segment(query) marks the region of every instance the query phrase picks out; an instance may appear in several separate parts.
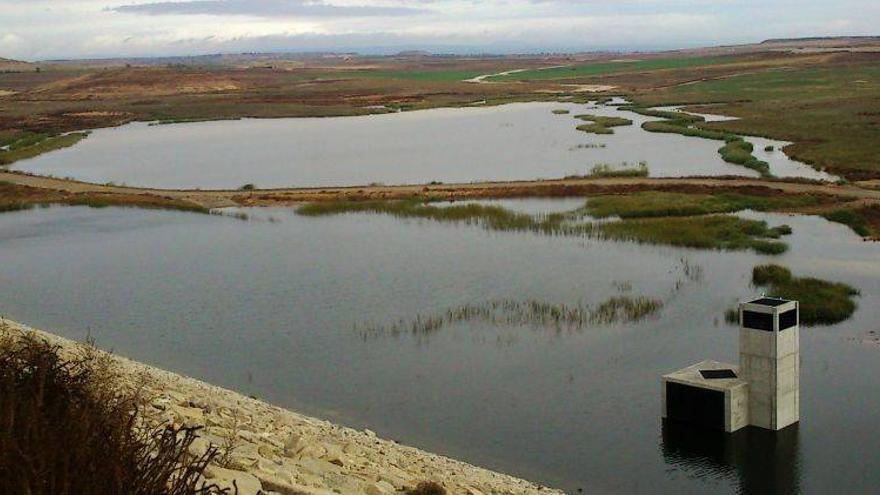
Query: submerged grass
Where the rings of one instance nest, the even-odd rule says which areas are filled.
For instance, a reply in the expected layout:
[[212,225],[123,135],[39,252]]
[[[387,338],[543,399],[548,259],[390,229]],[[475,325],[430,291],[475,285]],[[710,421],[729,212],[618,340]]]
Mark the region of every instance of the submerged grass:
[[598,134],[614,134],[613,127],[622,126],[627,126],[632,125],[632,121],[626,118],[618,117],[601,116],[588,114],[581,114],[574,117],[589,123],[577,126],[577,129],[584,132]]
[[749,209],[759,211],[767,211],[817,205],[822,199],[809,195],[785,196],[762,196],[733,193],[709,194],[694,194],[659,191],[645,191],[624,195],[607,195],[590,198],[587,203],[586,210],[592,217],[605,218],[616,216],[623,218],[632,218],[690,216],[734,212]]
[[741,250],[750,249],[763,254],[779,254],[786,251],[787,245],[776,240],[790,230],[787,226],[770,228],[765,221],[748,220],[729,215],[639,219],[627,219],[601,223],[579,222],[586,214],[585,208],[543,215],[533,215],[514,212],[499,206],[472,203],[442,207],[415,201],[342,201],[306,204],[296,210],[300,215],[319,216],[358,212],[387,214],[400,218],[428,219],[440,222],[465,223],[496,231],[528,231],[548,235],[580,236],[593,238],[706,249]]
[[492,300],[481,303],[472,303],[461,305],[432,315],[419,315],[410,321],[402,320],[389,324],[361,327],[356,326],[355,330],[365,336],[386,335],[399,335],[403,333],[428,334],[449,326],[465,322],[480,322],[495,326],[528,326],[561,330],[580,330],[587,326],[638,322],[656,313],[664,306],[662,301],[645,297],[614,296],[594,306],[555,304],[537,300],[520,301],[508,299]]
[[769,288],[767,295],[800,301],[800,320],[803,325],[826,325],[833,324],[846,320],[853,314],[857,307],[853,298],[861,293],[858,290],[846,284],[827,281],[815,278],[803,277],[795,277],[788,268],[773,264],[754,266],[752,277],[752,283],[757,286]]
[[4,165],[8,165],[20,160],[32,158],[44,153],[72,146],[88,136],[89,132],[77,132],[56,136],[50,136],[43,134],[29,134],[6,145],[4,149],[0,152],[0,166]]

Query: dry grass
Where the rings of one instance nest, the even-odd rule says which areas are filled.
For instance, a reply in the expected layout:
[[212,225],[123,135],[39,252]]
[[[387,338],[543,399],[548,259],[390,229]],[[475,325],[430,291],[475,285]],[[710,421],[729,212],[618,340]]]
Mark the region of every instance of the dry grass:
[[217,454],[216,448],[211,448],[201,456],[193,457],[187,451],[197,436],[195,429],[168,427],[146,428],[140,420],[140,405],[144,399],[119,384],[109,359],[87,346],[74,356],[64,355],[59,347],[30,335],[14,336],[4,335],[0,341],[0,493],[39,495],[74,494],[179,495],[202,495],[228,493],[214,485],[208,485],[201,481],[201,473]]

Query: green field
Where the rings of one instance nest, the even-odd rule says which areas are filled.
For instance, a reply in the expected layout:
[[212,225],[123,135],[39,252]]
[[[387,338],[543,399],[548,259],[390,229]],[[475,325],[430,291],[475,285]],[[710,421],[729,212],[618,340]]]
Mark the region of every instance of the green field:
[[603,62],[554,68],[529,70],[502,76],[494,76],[488,79],[496,82],[509,81],[523,81],[569,79],[609,74],[667,69],[677,69],[742,62],[741,58],[721,56],[714,56],[710,57],[697,57],[669,58],[646,60],[624,60],[612,62]]
[[486,71],[470,70],[435,70],[419,71],[397,70],[369,70],[353,72],[351,74],[360,77],[417,81],[428,82],[455,82],[462,81],[486,74]]
[[634,99],[641,105],[720,103],[700,110],[736,116],[741,120],[700,124],[704,127],[742,134],[763,136],[794,142],[784,150],[791,157],[851,179],[880,178],[880,58],[874,56],[850,57],[833,66],[809,66],[766,70],[635,94]]

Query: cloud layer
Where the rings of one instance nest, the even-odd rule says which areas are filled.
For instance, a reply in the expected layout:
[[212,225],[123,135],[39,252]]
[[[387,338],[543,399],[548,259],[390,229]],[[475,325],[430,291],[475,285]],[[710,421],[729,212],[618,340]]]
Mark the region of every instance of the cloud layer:
[[335,17],[353,16],[358,17],[415,15],[425,13],[426,9],[401,6],[350,5],[336,5],[317,0],[193,0],[176,2],[166,1],[117,6],[108,10],[126,13],[157,15],[237,15],[263,17],[294,17],[298,16]]
[[876,0],[836,0],[833,5],[826,0],[151,0],[0,0],[0,56],[27,60],[125,56],[177,55],[253,51],[354,51],[366,53],[386,53],[410,48],[460,53],[663,49],[754,42],[769,38],[812,36],[878,34],[880,3]]

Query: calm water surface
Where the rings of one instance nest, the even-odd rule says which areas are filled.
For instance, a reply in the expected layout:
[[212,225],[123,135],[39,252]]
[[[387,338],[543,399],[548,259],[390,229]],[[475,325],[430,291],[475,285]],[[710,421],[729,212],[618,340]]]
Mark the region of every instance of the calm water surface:
[[[821,218],[751,215],[794,227],[790,252],[773,260],[788,265],[797,273],[847,282],[862,290],[858,313],[842,325],[802,329],[801,425],[775,437],[751,430],[726,438],[660,426],[660,375],[706,358],[736,362],[737,330],[721,322],[723,309],[755,292],[748,286],[751,266],[772,259],[747,252],[719,253],[527,234],[488,232],[474,226],[457,226],[371,215],[304,218],[288,210],[251,210],[252,221],[177,212],[57,207],[0,215],[0,313],[75,339],[91,333],[101,345],[126,355],[355,427],[369,427],[388,437],[570,490],[582,488],[589,493],[798,493],[869,492],[880,483],[880,430],[877,426],[880,348],[854,342],[880,322],[880,248]],[[619,292],[620,281],[632,283],[631,294],[665,299],[662,313],[644,322],[560,332],[527,326],[498,328],[466,322],[428,335],[362,337],[353,326],[397,321],[457,305],[499,298],[537,299],[555,303],[595,303]],[[504,202],[522,211],[539,212],[572,208],[579,200]],[[682,276],[683,259],[704,269],[702,281],[691,281]]]
[[[249,183],[262,187],[360,185],[376,182],[388,184],[550,178],[587,174],[594,165],[648,162],[651,176],[728,175],[758,176],[753,170],[723,162],[717,152],[720,142],[669,134],[648,133],[639,126],[649,118],[609,106],[536,102],[477,108],[447,108],[371,116],[223,121],[151,126],[146,123],[135,123],[116,128],[100,129],[75,146],[16,163],[15,168],[34,173],[79,179],[91,182],[166,188],[236,188]],[[597,136],[574,129],[582,122],[572,117],[579,113],[627,116],[635,125],[615,128],[614,135]],[[758,157],[769,161],[775,176],[829,177],[778,152]],[[553,115],[552,109],[570,109],[570,115]],[[577,148],[586,144],[604,144],[605,148]],[[775,142],[777,149],[788,143]]]

